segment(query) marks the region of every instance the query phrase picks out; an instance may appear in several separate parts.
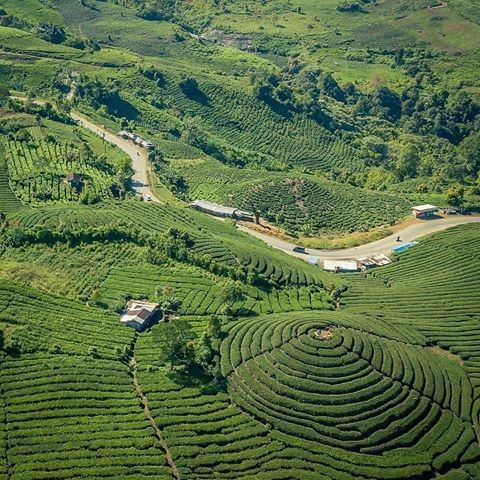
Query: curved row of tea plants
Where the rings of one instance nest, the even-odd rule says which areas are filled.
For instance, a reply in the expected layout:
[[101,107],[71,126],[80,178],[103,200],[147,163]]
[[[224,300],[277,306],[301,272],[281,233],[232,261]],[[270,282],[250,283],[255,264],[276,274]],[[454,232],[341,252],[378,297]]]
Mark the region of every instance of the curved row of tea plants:
[[137,373],[140,384],[149,401],[149,405],[156,422],[160,426],[181,474],[181,478],[196,479],[208,479],[217,478],[234,479],[252,477],[262,471],[262,464],[282,449],[281,443],[273,441],[270,437],[268,428],[253,419],[231,404],[228,395],[218,387],[205,388],[201,381],[197,382],[186,377],[182,383],[182,374],[178,373],[178,378],[161,368],[152,333],[140,337],[136,345],[135,353],[138,364]]
[[292,174],[272,173],[259,175],[259,171],[225,167],[210,160],[205,161],[178,161],[173,163],[185,179],[188,186],[187,194],[193,199],[203,198],[249,210],[253,207],[266,219],[294,233],[314,234],[320,231],[335,231],[342,232],[365,231],[380,225],[390,225],[409,213],[409,203],[401,197],[372,192],[322,179]]
[[16,197],[11,188],[9,179],[8,168],[4,156],[4,147],[0,144],[0,212],[9,213],[19,210],[22,206],[22,204],[18,198]]
[[[110,145],[92,137],[92,134],[75,132],[75,127],[63,126],[50,121],[46,121],[40,126],[22,128],[16,133],[4,138],[3,146],[8,167],[10,182],[15,193],[24,203],[41,204],[47,201],[78,201],[80,191],[88,191],[99,199],[107,199],[113,196],[111,187],[115,184],[115,176],[117,172],[117,162],[123,155]],[[83,183],[81,188],[72,187],[65,181],[67,174],[72,172],[79,173]]]
[[186,208],[179,208],[171,205],[147,204],[136,201],[123,201],[121,202],[92,205],[87,207],[79,205],[71,206],[54,206],[47,208],[37,208],[14,216],[12,223],[24,228],[46,227],[55,228],[60,225],[73,229],[111,225],[127,225],[134,228],[136,227],[148,233],[163,233],[172,227],[187,231],[194,241],[193,251],[203,255],[208,255],[212,260],[234,266],[240,264],[253,270],[279,285],[308,285],[313,284],[322,285],[322,280],[328,276],[316,267],[306,265],[300,260],[286,256],[279,251],[266,246],[260,241],[239,232],[228,222],[221,223],[217,220]]
[[7,425],[9,479],[16,480],[55,480],[86,478],[92,479],[165,480],[173,478],[159,444],[136,398],[127,366],[118,361],[94,359],[90,357],[38,353],[5,358],[0,368],[0,381]]
[[258,100],[248,91],[217,82],[213,83],[203,78],[200,87],[204,96],[203,100],[191,99],[184,94],[176,84],[171,83],[167,89],[174,105],[185,113],[195,117],[202,127],[224,144],[244,150],[253,156],[259,153],[285,164],[308,168],[313,171],[319,170],[328,171],[335,167],[357,169],[361,168],[361,164],[354,149],[341,139],[305,115],[278,113],[264,103]]
[[71,300],[60,296],[42,293],[37,290],[3,279],[0,283],[0,323],[7,325],[10,338],[7,343],[10,347],[13,353],[35,351],[59,351],[71,353],[98,355],[105,358],[117,358],[119,353],[131,340],[133,331],[122,327],[119,323],[118,316],[102,309],[85,305],[75,300]]
[[[475,433],[478,423],[472,414],[474,401],[473,388],[464,370],[456,362],[437,355],[423,346],[405,343],[409,336],[400,330],[395,339],[384,338],[379,330],[372,326],[374,333],[364,333],[362,326],[369,319],[350,317],[337,313],[306,315],[261,318],[239,322],[230,326],[229,335],[222,345],[222,370],[228,377],[229,392],[233,402],[262,423],[268,424],[298,445],[313,445],[330,447],[335,453],[339,478],[342,471],[359,478],[413,478],[429,472],[444,471],[461,462],[472,462],[480,458],[480,451]],[[317,335],[318,330],[330,331],[331,339],[325,340]]]
[[[211,275],[207,276],[204,271],[191,267],[170,264],[162,267],[153,267],[138,263],[134,266],[130,265],[111,268],[105,280],[100,286],[101,299],[114,306],[127,297],[156,299],[156,289],[168,286],[173,287],[176,296],[181,302],[179,313],[185,315],[199,315],[222,314],[224,307],[222,296],[222,289],[226,282],[225,279]],[[236,310],[245,312],[266,313],[306,310],[319,310],[331,308],[330,299],[324,291],[314,286],[295,288],[271,289],[267,291],[251,286],[242,286],[245,298],[236,302],[231,306]]]

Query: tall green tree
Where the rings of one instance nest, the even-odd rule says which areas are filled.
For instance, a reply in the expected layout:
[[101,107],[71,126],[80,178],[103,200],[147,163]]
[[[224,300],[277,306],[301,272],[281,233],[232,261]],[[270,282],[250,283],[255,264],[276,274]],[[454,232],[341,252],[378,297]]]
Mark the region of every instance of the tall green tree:
[[459,184],[455,184],[450,187],[447,193],[447,201],[448,205],[457,208],[461,207],[465,203],[464,192],[464,187]]
[[154,342],[158,348],[160,361],[164,364],[168,364],[171,370],[177,367],[191,368],[195,363],[195,349],[193,341],[193,334],[189,323],[184,319],[175,319],[175,320],[160,323],[153,331]]
[[234,303],[241,301],[246,297],[241,286],[240,282],[228,282],[222,289],[220,293],[220,298],[224,306],[224,313],[230,313]]

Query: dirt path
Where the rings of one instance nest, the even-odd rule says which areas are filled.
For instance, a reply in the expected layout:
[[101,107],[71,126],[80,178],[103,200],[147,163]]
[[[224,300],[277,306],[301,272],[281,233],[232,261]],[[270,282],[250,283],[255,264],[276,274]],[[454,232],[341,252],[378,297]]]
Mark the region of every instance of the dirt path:
[[[88,129],[97,135],[103,138],[108,142],[115,145],[127,154],[132,159],[132,167],[134,171],[132,178],[132,186],[135,191],[142,195],[150,195],[153,202],[161,203],[155,196],[149,186],[148,175],[148,158],[145,150],[128,141],[117,135],[111,133],[102,126],[95,124],[84,116],[74,112],[69,115],[80,125]],[[27,97],[23,96],[12,95],[10,98],[18,100],[25,101]],[[46,100],[37,99],[33,102],[39,105],[45,104]]]
[[360,246],[347,249],[335,250],[305,249],[306,254],[293,252],[294,244],[263,233],[251,230],[244,226],[238,226],[240,230],[256,237],[273,247],[281,250],[290,255],[306,260],[308,255],[312,255],[318,257],[320,261],[328,259],[335,260],[354,258],[358,258],[382,253],[387,254],[391,253],[391,248],[397,245],[397,236],[400,236],[401,242],[408,242],[429,234],[441,231],[454,226],[470,223],[480,222],[480,216],[476,215],[457,215],[443,218],[441,217],[429,220],[419,220],[394,234],[379,240]]
[[77,123],[90,130],[94,133],[103,138],[108,142],[115,145],[127,154],[132,160],[132,165],[134,172],[132,179],[132,186],[135,191],[143,195],[151,195],[153,202],[160,202],[153,193],[149,186],[148,177],[148,158],[145,150],[126,140],[117,135],[111,133],[104,128],[95,124],[83,116],[72,112],[71,116]]
[[176,480],[180,480],[180,475],[177,467],[169,451],[168,446],[164,439],[161,431],[158,425],[152,415],[148,405],[148,399],[144,394],[138,381],[137,374],[137,365],[134,353],[134,344],[133,347],[133,351],[129,361],[129,366],[136,393],[144,410],[144,414],[149,421],[159,442],[166,459],[168,465],[172,471],[172,475]]
[[445,8],[449,5],[448,4],[447,2],[442,2],[440,5],[432,6],[427,7],[428,10],[435,10]]

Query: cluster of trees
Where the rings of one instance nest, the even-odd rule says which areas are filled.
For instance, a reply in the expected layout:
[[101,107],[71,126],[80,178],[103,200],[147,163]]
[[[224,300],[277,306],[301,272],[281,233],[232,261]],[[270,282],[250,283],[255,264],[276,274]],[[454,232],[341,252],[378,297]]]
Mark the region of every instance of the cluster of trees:
[[99,81],[87,79],[85,76],[81,75],[77,83],[77,94],[80,99],[96,110],[104,110],[102,113],[120,118],[124,117],[125,119],[134,120],[139,117],[139,112],[134,106],[122,98],[120,92],[120,80],[113,80],[105,84]]
[[[62,111],[54,107],[49,101],[41,104],[35,102],[29,98],[25,101],[21,101],[13,99],[4,98],[4,104],[8,106],[8,108],[17,113],[27,113],[35,117],[36,122],[40,123],[41,118],[46,118],[50,120],[67,124],[72,124],[74,123],[67,111]],[[0,97],[0,104],[2,101]]]
[[[350,176],[348,172],[332,172],[333,179],[364,187],[376,188],[374,184],[382,184],[383,188],[389,184],[419,177],[437,177],[449,182],[462,181],[468,176],[474,184],[480,172],[479,157],[480,104],[466,91],[450,92],[433,83],[430,75],[425,75],[430,60],[425,52],[412,49],[399,49],[391,52],[397,66],[415,67],[416,82],[398,93],[385,85],[378,85],[373,91],[365,93],[352,83],[340,85],[330,73],[304,65],[296,59],[290,59],[287,65],[278,72],[257,72],[251,76],[254,93],[258,98],[279,111],[291,112],[296,111],[304,112],[329,129],[357,131],[359,125],[374,125],[370,132],[378,132],[363,137],[358,133],[345,133],[345,135],[353,135],[367,164],[376,168],[369,179],[362,173]],[[394,131],[402,131],[408,140],[408,145],[402,140],[395,139]],[[387,123],[384,127],[374,127],[380,124],[370,117],[376,117]],[[432,189],[425,182],[417,188]],[[331,112],[343,112],[339,116]]]
[[150,80],[152,80],[156,81],[158,86],[161,87],[165,86],[166,78],[164,73],[152,65],[148,65],[150,66],[141,66],[139,69],[139,73]]
[[220,362],[220,343],[223,338],[222,323],[219,317],[212,315],[207,319],[206,324],[202,332],[197,337],[186,319],[176,318],[167,322],[160,323],[153,331],[154,341],[158,348],[160,362],[169,366],[171,370],[177,369],[192,373],[206,373],[218,381],[221,381]]
[[163,184],[176,195],[182,198],[184,195],[187,188],[186,182],[182,175],[172,168],[166,163],[162,153],[158,151],[150,152],[149,158],[152,163],[155,172],[160,178]]
[[170,0],[133,0],[132,3],[136,4],[136,9],[135,14],[139,17],[148,20],[161,20],[168,21],[173,19],[174,17],[176,6],[176,0]]
[[[319,68],[306,67],[297,60],[293,58],[279,73],[263,72],[256,72],[251,77],[254,93],[258,98],[274,107],[280,106],[287,111],[304,111],[326,126],[332,128],[352,129],[355,117],[374,116],[399,126],[408,132],[424,135],[433,135],[446,139],[456,146],[473,131],[480,129],[480,105],[466,92],[452,94],[446,90],[438,90],[422,81],[422,76],[414,86],[404,88],[403,92],[397,93],[385,85],[379,85],[372,93],[363,93],[352,83],[341,86],[330,73],[324,72]],[[322,107],[321,100],[322,94],[346,105],[351,105],[352,122],[341,122],[335,119]],[[413,56],[413,50],[395,52],[396,63],[404,64],[405,58]]]
[[337,10],[341,12],[354,12],[352,13],[361,12],[366,12],[362,5],[370,3],[370,0],[361,0],[360,2],[355,0],[343,0],[336,8]]
[[93,50],[100,50],[100,47],[98,43],[92,39],[69,35],[62,26],[51,23],[41,22],[35,25],[23,19],[17,17],[13,15],[9,15],[4,9],[0,9],[0,25],[2,26],[14,28],[30,32],[36,35],[40,38],[50,43],[57,44],[65,44],[65,45],[73,48],[82,49],[89,48]]

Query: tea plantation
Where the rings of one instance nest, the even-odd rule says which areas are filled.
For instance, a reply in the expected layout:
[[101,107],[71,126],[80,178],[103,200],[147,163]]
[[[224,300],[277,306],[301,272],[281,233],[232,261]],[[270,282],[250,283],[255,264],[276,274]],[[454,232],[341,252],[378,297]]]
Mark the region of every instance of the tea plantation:
[[[480,1],[310,0],[0,0],[0,480],[480,480],[480,221],[480,56]],[[326,272],[295,245],[342,246],[373,242],[344,252],[315,251],[319,258],[355,258],[388,250],[395,241],[387,232],[419,242],[402,253],[392,255],[390,265],[351,274]],[[188,207],[197,198],[251,212],[275,236],[263,242],[232,218],[216,218]],[[411,205],[426,203],[448,208],[445,219],[419,220],[410,217]],[[132,141],[125,130],[151,142]],[[144,301],[144,308],[132,313],[134,303]]]
[[[394,224],[398,219],[407,215],[410,205],[405,199],[375,192],[366,192],[357,188],[329,181],[325,179],[279,173],[263,174],[260,179],[255,171],[245,172],[240,169],[226,167],[209,160],[188,160],[173,162],[187,183],[186,192],[191,199],[204,198],[224,204],[235,205],[248,211],[253,206],[267,220],[284,228],[287,232],[313,234],[321,232],[343,232],[366,231],[378,226]],[[355,211],[350,207],[355,203]]]
[[[112,187],[116,182],[114,178],[119,168],[119,163],[126,160],[123,153],[115,149],[109,144],[100,140],[95,136],[71,126],[65,126],[57,122],[45,121],[39,126],[25,126],[14,133],[10,133],[3,140],[2,150],[8,170],[11,187],[18,199],[27,204],[40,204],[46,201],[67,201],[78,200],[80,193],[88,191],[95,200],[112,198]],[[67,174],[76,172],[81,178],[82,188],[70,185],[66,181]],[[28,125],[29,118],[21,118]]]

